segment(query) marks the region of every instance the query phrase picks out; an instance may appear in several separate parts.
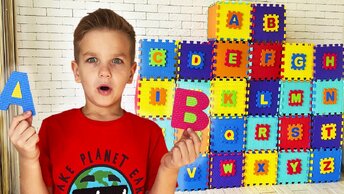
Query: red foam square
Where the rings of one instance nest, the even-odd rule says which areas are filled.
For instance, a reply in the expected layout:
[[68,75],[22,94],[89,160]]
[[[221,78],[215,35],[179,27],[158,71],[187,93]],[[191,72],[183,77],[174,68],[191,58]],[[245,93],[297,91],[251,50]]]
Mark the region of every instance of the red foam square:
[[250,59],[251,65],[250,69],[249,74],[253,80],[274,79],[275,80],[280,78],[281,65],[282,53],[283,48],[281,43],[252,43],[254,44],[250,45],[251,49],[253,49],[251,52],[252,57]]
[[293,149],[301,150],[302,149],[309,149],[310,147],[310,125],[311,121],[310,117],[304,116],[297,117],[293,116],[295,117],[281,117],[279,122],[280,126],[279,135],[279,145],[280,149],[284,150]]

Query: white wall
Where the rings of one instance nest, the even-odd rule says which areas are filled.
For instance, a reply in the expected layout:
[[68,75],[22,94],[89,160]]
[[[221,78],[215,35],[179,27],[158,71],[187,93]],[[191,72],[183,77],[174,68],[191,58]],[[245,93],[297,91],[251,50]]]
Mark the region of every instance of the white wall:
[[[207,16],[207,7],[216,1],[212,0],[73,0],[17,0],[17,40],[19,60],[19,71],[28,72],[36,110],[38,114],[34,120],[34,126],[39,127],[43,119],[51,114],[59,112],[69,108],[82,106],[84,102],[82,91],[79,85],[74,83],[70,67],[70,62],[73,58],[72,43],[73,31],[82,16],[98,8],[110,8],[126,18],[135,28],[138,40],[142,38],[153,38],[195,40],[206,40]],[[287,42],[340,43],[344,43],[344,0],[265,0],[260,2],[285,4],[287,12]],[[126,89],[123,100],[123,106],[129,111],[134,111],[133,101],[134,103],[135,82]]]

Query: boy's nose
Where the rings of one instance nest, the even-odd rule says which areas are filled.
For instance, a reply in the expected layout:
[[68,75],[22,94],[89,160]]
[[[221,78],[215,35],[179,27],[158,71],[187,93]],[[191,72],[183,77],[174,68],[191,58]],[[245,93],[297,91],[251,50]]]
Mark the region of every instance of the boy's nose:
[[99,71],[99,77],[100,77],[103,78],[101,77],[110,78],[111,76],[111,71],[109,69],[109,67],[108,67],[104,65],[104,66],[101,67]]

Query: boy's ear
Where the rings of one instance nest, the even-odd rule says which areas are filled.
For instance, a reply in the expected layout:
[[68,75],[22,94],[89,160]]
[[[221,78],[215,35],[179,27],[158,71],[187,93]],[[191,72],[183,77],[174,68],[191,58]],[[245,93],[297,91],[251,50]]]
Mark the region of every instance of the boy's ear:
[[71,63],[71,67],[74,75],[75,81],[78,83],[80,83],[79,68],[78,64],[74,59]]
[[131,66],[130,72],[130,76],[128,82],[130,85],[132,83],[135,72],[137,67],[137,63],[135,61]]

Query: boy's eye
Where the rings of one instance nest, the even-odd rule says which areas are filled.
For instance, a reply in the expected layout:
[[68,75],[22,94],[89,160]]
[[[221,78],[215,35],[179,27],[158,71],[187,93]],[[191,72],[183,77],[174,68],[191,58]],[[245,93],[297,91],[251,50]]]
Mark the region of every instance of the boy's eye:
[[116,58],[112,60],[112,63],[116,64],[120,64],[123,63],[123,60],[119,58]]
[[96,63],[97,61],[98,60],[94,57],[90,57],[92,58],[88,58],[86,61],[89,63]]

